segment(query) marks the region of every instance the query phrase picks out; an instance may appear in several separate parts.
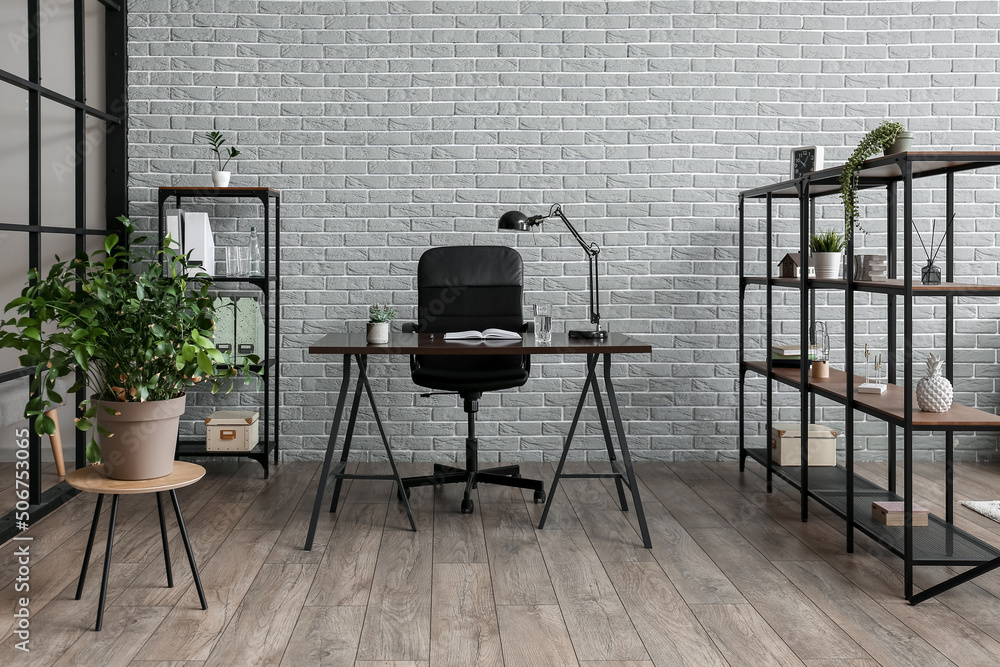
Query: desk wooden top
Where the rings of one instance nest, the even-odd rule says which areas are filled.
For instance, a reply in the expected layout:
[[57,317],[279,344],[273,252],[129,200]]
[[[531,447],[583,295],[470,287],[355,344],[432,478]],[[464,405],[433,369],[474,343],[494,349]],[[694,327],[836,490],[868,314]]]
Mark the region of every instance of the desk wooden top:
[[391,332],[388,344],[367,344],[365,331],[328,334],[307,349],[312,354],[360,354],[383,355],[401,354],[440,355],[498,355],[521,354],[539,355],[550,354],[652,353],[652,346],[619,333],[611,333],[606,340],[586,339],[570,339],[567,334],[553,333],[551,343],[537,343],[532,333],[525,333],[521,341],[486,341],[470,340],[445,342],[442,334],[420,334]]
[[188,486],[199,480],[207,473],[202,466],[185,461],[175,461],[172,473],[163,477],[145,480],[128,481],[109,479],[103,465],[88,466],[70,472],[66,480],[72,487],[86,492],[117,495],[161,492]]

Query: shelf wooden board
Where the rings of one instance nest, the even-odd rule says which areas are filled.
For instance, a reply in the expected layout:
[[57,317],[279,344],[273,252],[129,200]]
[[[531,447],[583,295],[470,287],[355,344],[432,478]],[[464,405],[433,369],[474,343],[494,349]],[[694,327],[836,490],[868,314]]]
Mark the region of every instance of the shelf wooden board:
[[[913,397],[912,423],[915,430],[1000,430],[1000,416],[956,403],[945,413],[932,413],[919,410]],[[904,389],[891,383],[882,395],[857,393],[857,388],[865,379],[858,376],[853,376],[854,402],[856,408],[866,413],[901,426],[905,420],[903,411]],[[845,405],[847,398],[847,373],[831,368],[829,378],[809,378],[808,390]],[[772,375],[776,380],[796,388],[801,387],[800,368],[772,368]],[[762,361],[745,362],[746,367],[762,375],[766,375],[766,363]]]
[[[1000,549],[980,540],[931,513],[927,527],[914,527],[914,563],[918,565],[974,565],[984,563],[1000,556]],[[904,527],[886,526],[871,518],[871,503],[877,501],[903,501],[901,496],[886,490],[855,473],[854,478],[854,525],[859,530],[880,543],[901,558],[904,552]],[[809,467],[809,495],[842,518],[847,516],[847,471],[842,465],[831,467]],[[801,489],[801,467],[772,466],[772,471],[797,489]],[[766,465],[766,450],[762,448],[746,448],[747,456],[762,465]]]
[[[1000,151],[910,151],[891,155],[871,158],[865,162],[859,174],[859,189],[865,189],[903,180],[900,162],[910,162],[914,179],[948,173],[966,171],[1000,164]],[[839,178],[844,165],[836,165],[804,176],[809,180],[810,198],[840,193]],[[797,185],[799,179],[793,179],[741,192],[744,198],[761,198],[770,194],[776,198],[795,198],[799,196]]]
[[272,188],[260,186],[240,187],[229,187],[221,188],[208,186],[204,187],[196,186],[160,186],[159,191],[161,197],[166,197],[178,195],[184,197],[249,197],[265,195],[272,197],[280,197],[280,191]]
[[[1000,296],[1000,285],[954,282],[937,285],[924,285],[915,279],[912,288],[915,295],[920,296]],[[902,278],[883,281],[854,281],[854,291],[903,295],[905,290]],[[822,289],[833,289],[846,290],[847,281],[843,279],[821,279],[809,278],[808,283],[809,288]],[[773,287],[799,289],[801,285],[799,278],[771,278],[770,282]],[[767,277],[744,277],[745,284],[766,286],[768,282]]]

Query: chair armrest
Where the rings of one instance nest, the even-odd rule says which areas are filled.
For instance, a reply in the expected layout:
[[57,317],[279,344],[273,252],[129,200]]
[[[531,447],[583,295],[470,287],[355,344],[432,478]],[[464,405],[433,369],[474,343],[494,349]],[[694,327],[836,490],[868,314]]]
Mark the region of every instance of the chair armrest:
[[404,322],[401,329],[402,333],[415,333],[417,328],[417,323],[411,322]]

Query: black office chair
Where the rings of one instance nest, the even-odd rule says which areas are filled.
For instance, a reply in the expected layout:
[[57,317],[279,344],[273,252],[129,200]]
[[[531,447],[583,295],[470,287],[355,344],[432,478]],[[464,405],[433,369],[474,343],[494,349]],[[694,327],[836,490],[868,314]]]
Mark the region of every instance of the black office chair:
[[[506,247],[478,246],[456,246],[429,249],[421,256],[418,266],[418,321],[415,327],[416,332],[429,334],[497,328],[520,332],[527,330],[522,317],[522,260],[517,251]],[[503,466],[485,470],[478,470],[478,443],[475,431],[478,402],[484,392],[513,388],[525,384],[530,374],[530,355],[476,355],[454,356],[414,355],[411,359],[411,376],[416,385],[462,396],[468,419],[465,469],[435,463],[433,475],[405,478],[403,482],[408,495],[410,487],[462,482],[466,485],[461,507],[462,513],[472,513],[474,505],[470,495],[479,482],[534,490],[534,502],[544,502],[545,494],[542,480],[521,479],[518,465]]]

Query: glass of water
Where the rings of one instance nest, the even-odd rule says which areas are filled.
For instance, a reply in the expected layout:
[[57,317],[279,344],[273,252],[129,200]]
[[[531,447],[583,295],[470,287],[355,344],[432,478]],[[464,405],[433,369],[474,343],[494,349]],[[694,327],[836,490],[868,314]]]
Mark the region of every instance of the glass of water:
[[552,328],[552,308],[551,304],[534,304],[534,317],[535,341],[541,343],[546,343],[551,342]]

